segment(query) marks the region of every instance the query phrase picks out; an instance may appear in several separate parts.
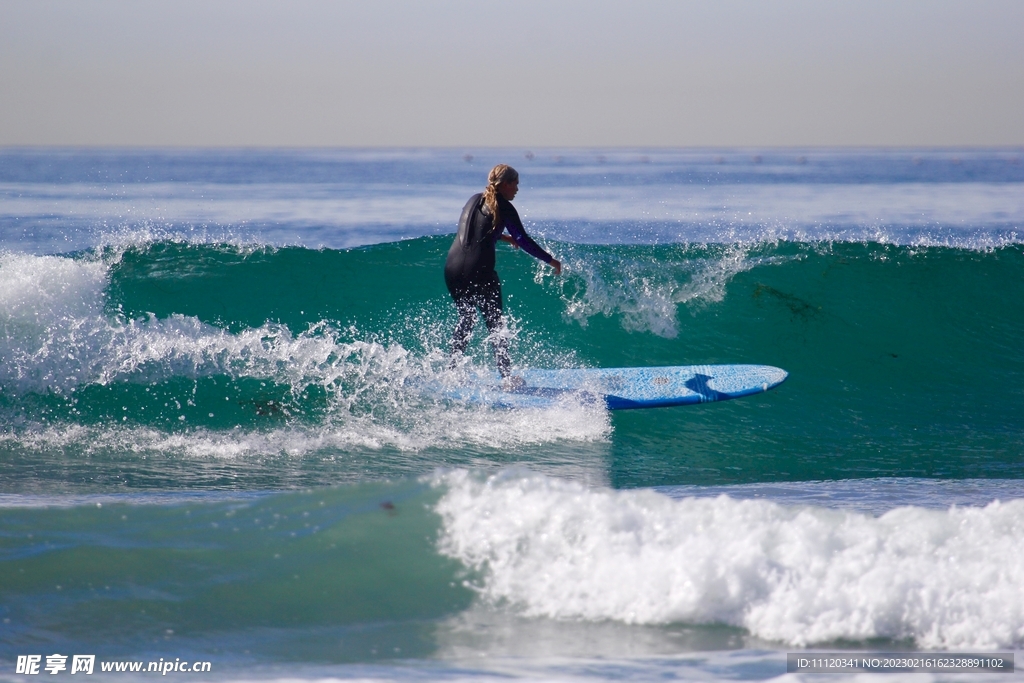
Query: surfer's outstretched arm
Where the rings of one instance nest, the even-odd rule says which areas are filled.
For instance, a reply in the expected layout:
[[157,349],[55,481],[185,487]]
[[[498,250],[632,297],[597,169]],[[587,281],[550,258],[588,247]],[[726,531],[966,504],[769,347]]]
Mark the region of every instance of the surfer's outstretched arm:
[[508,237],[503,233],[500,237],[534,257],[549,264],[559,275],[561,271],[561,263],[537,244],[526,232],[517,213],[510,203],[506,203],[509,210],[502,213],[505,220],[505,228],[508,232]]

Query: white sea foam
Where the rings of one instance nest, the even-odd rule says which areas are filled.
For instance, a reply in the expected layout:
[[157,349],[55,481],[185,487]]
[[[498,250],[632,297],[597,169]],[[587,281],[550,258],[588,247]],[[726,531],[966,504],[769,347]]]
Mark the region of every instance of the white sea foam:
[[[353,452],[385,449],[396,452],[396,463],[408,463],[408,453],[435,448],[465,448],[466,455],[453,464],[486,465],[478,449],[510,451],[560,442],[589,443],[606,441],[612,428],[606,411],[592,407],[567,405],[545,410],[495,410],[485,407],[428,403],[411,404],[402,419],[391,420],[386,416],[352,414],[339,411],[324,422],[313,425],[289,425],[267,429],[248,428],[217,430],[200,427],[171,432],[138,425],[50,425],[0,434],[0,443],[15,445],[20,449],[43,452],[61,451],[112,454],[127,453],[227,459],[261,456],[321,454],[335,459],[354,458]],[[390,468],[378,460],[382,471],[387,470],[392,474],[418,474],[437,465],[430,459],[411,467]],[[578,465],[571,452],[563,458],[555,454],[533,462]],[[593,481],[592,472],[580,478]],[[584,468],[588,473],[597,465]]]
[[482,599],[529,616],[576,620],[615,620],[632,624],[721,623],[745,628],[754,636],[798,646],[844,639],[911,639],[922,648],[1000,648],[1024,644],[1024,500],[942,511],[903,506],[879,516],[808,506],[785,506],[762,500],[736,500],[726,496],[675,500],[656,492],[596,489],[542,476],[508,472],[482,480],[461,471],[437,477],[446,492],[436,508],[444,520],[440,550],[479,573],[476,584]]
[[356,356],[374,362],[382,356],[395,367],[406,352],[361,342],[344,345],[318,329],[296,336],[283,326],[269,324],[234,334],[191,317],[176,314],[162,319],[125,320],[104,310],[107,267],[103,262],[60,257],[5,254],[0,257],[0,322],[3,332],[0,342],[0,382],[21,392],[64,392],[85,384],[106,384],[116,381],[156,381],[172,377],[192,378],[220,374],[282,380],[295,385],[316,381],[329,386],[346,373],[364,372],[370,361],[360,366],[347,361]]
[[665,338],[676,338],[679,333],[678,315],[679,304],[686,304],[693,311],[724,300],[727,284],[738,274],[767,263],[784,261],[786,257],[767,257],[754,254],[755,247],[726,246],[708,255],[666,261],[587,252],[577,257],[571,249],[565,276],[553,285],[560,288],[566,317],[585,327],[593,316],[621,316],[622,326],[629,331],[649,332]]
[[506,449],[558,441],[603,441],[611,429],[605,410],[571,405],[545,411],[503,411],[430,399],[415,390],[416,380],[435,378],[446,364],[444,354],[433,348],[414,353],[400,345],[361,340],[353,330],[340,332],[322,323],[296,335],[277,323],[232,332],[184,315],[130,320],[104,309],[109,267],[101,260],[6,254],[0,256],[0,384],[5,392],[71,394],[83,386],[119,383],[154,383],[178,378],[193,379],[214,376],[271,381],[299,393],[311,385],[322,389],[329,403],[328,415],[317,425],[289,425],[279,429],[214,431],[200,428],[170,433],[141,426],[49,426],[6,435],[26,448],[100,447],[109,450],[161,451],[200,456],[231,457],[258,454],[300,454],[335,449],[388,448],[406,451],[453,445]]

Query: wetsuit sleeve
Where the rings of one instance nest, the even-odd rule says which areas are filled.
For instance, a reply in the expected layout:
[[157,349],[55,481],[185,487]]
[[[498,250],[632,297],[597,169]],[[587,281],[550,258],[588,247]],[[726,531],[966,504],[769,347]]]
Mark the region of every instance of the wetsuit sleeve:
[[516,244],[527,253],[536,258],[549,264],[554,260],[553,257],[540,247],[526,232],[519,217],[517,212],[514,210],[505,212],[505,227]]

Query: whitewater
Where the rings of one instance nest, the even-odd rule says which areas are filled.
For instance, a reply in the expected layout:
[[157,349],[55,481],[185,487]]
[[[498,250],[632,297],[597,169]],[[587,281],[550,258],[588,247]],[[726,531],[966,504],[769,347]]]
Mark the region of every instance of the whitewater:
[[[4,149],[0,159],[0,680],[20,681],[19,656],[92,654],[103,679],[102,661],[210,661],[204,680],[813,679],[786,671],[788,652],[1018,652],[1024,645],[1024,361],[1018,351],[1024,323],[1024,149],[897,150],[114,150]],[[516,366],[575,367],[748,363],[782,366],[791,377],[775,391],[720,404],[618,413],[570,401],[550,410],[512,410],[466,405],[422,393],[424,383],[451,379],[446,348],[456,316],[440,273],[460,209],[497,162],[511,163],[522,175],[517,207],[529,232],[565,265],[562,277],[504,246],[497,255]],[[493,361],[480,329],[458,374],[488,372]]]

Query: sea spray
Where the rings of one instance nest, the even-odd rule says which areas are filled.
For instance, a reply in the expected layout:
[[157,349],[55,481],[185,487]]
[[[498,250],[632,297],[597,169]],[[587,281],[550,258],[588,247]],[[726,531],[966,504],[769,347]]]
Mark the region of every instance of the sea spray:
[[902,506],[880,516],[727,497],[673,499],[655,492],[590,489],[572,482],[512,471],[484,478],[462,471],[440,476],[434,481],[445,493],[436,508],[444,522],[440,550],[478,573],[473,584],[481,599],[531,617],[620,621],[633,624],[725,624],[742,627],[756,636],[794,646],[877,639],[910,639],[920,648],[1014,648],[1024,643],[1024,550],[1017,541],[1024,530],[1024,501],[994,502],[982,508],[953,508],[941,511]]
[[[0,669],[22,656],[96,652],[98,658],[211,661],[223,681],[271,677],[475,680],[748,679],[779,677],[796,642],[847,648],[1021,645],[1015,522],[1024,474],[1024,376],[1019,341],[1024,335],[1024,167],[1020,149],[896,150],[516,150],[135,150],[11,148],[0,150],[0,539]],[[416,382],[443,381],[455,313],[440,272],[461,207],[498,162],[516,164],[524,180],[516,203],[530,233],[566,265],[561,275],[502,244],[497,257],[517,367],[603,367],[764,362],[791,373],[780,389],[738,401],[651,411],[507,411],[424,397]],[[493,372],[491,353],[481,329],[460,372]]]
[[[339,481],[349,481],[355,470],[334,449],[386,450],[387,472],[405,476],[430,470],[434,447],[446,452],[439,464],[468,465],[469,458],[534,459],[546,443],[601,454],[581,459],[608,463],[612,484],[625,486],[863,476],[1016,476],[1024,436],[1007,426],[1021,422],[1021,361],[1014,342],[1020,335],[1020,246],[973,250],[871,244],[775,242],[753,247],[710,245],[572,245],[566,274],[536,278],[535,266],[511,253],[502,273],[516,366],[597,367],[707,363],[767,363],[791,373],[784,390],[728,405],[615,416],[594,412],[522,416],[434,400],[415,390],[416,379],[441,377],[447,365],[447,344],[456,315],[437,270],[447,240],[430,238],[344,251],[159,241],[62,256],[5,255],[0,268],[0,317],[3,321],[0,410],[10,428],[3,436],[14,462],[37,463],[55,452],[84,454],[106,443],[116,452],[189,456],[276,457],[281,454],[339,463]],[[470,370],[491,369],[491,352],[481,331],[470,346]],[[649,296],[615,299],[616,283],[645,282]],[[423,454],[405,467],[399,452]]]
[[676,338],[680,331],[679,310],[684,306],[694,313],[724,300],[728,284],[740,273],[762,266],[778,263],[790,258],[802,258],[799,253],[788,255],[771,255],[778,245],[767,243],[752,245],[677,245],[670,247],[608,247],[601,249],[570,244],[565,277],[555,282],[564,305],[564,317],[586,328],[590,319],[597,315],[617,318],[625,331],[646,332],[669,339]]
[[[9,427],[0,438],[12,466],[20,462],[38,475],[50,459],[133,462],[146,455],[172,465],[177,458],[232,460],[284,456],[342,462],[349,480],[365,468],[363,457],[339,456],[339,452],[386,450],[380,476],[417,474],[432,468],[429,459],[398,457],[398,453],[435,448],[480,449],[485,453],[566,441],[581,443],[606,441],[610,428],[607,414],[588,406],[567,406],[555,411],[511,412],[441,401],[416,389],[425,380],[449,375],[440,326],[420,316],[405,324],[409,333],[399,340],[381,330],[364,331],[334,320],[316,319],[300,330],[265,318],[253,328],[176,312],[156,314],[145,303],[134,309],[124,304],[138,296],[133,283],[145,291],[161,291],[161,282],[189,283],[224,268],[250,266],[255,252],[231,246],[162,242],[74,256],[5,255],[0,262],[0,341],[4,351],[0,360],[0,411]],[[483,369],[471,361],[464,371],[480,372],[486,367],[490,354],[482,356]],[[259,259],[275,259],[280,252],[259,252]],[[283,252],[285,267],[298,254]]]

